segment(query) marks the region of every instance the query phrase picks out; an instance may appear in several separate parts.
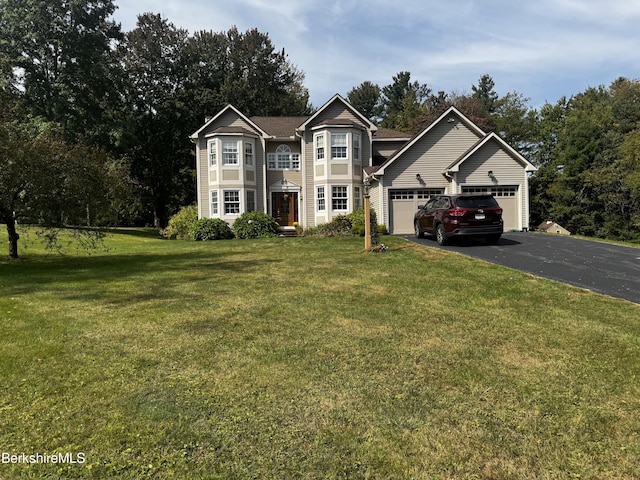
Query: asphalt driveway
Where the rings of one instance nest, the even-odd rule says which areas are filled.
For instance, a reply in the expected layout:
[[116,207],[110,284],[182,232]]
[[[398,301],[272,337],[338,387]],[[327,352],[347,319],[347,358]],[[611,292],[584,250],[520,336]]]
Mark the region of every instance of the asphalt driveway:
[[488,245],[482,241],[464,240],[442,247],[437,244],[433,238],[419,239],[412,236],[404,236],[409,240],[428,246],[454,251],[491,262],[600,293],[628,300],[640,304],[640,248],[626,247],[564,236],[529,232],[504,234],[497,245]]

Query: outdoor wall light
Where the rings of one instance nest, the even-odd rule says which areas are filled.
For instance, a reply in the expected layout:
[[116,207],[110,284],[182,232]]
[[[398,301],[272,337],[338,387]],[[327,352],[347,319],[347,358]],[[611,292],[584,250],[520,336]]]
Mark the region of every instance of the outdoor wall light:
[[494,175],[492,170],[489,170],[488,172],[488,176],[493,178]]
[[416,178],[417,180],[421,180],[421,176],[418,172],[416,175]]

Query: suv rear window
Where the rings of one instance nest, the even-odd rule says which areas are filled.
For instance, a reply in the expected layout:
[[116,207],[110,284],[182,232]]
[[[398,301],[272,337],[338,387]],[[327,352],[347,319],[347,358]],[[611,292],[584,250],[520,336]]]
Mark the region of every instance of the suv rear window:
[[458,207],[467,208],[476,208],[499,207],[496,201],[491,195],[487,195],[483,196],[463,197],[457,198],[456,204]]

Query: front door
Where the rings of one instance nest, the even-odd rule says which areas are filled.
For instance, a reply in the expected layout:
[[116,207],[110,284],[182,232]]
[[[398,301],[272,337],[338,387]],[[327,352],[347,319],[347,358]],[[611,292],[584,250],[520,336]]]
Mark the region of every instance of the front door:
[[294,222],[298,222],[298,203],[297,201],[298,193],[294,192],[272,192],[272,215],[280,226],[293,226]]

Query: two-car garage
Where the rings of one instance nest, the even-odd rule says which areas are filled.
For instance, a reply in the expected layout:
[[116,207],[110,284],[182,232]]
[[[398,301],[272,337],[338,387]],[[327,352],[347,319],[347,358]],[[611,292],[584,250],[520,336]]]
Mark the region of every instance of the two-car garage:
[[[389,190],[389,215],[390,233],[397,234],[409,234],[414,231],[413,222],[413,217],[419,206],[424,204],[431,196],[444,193],[444,189],[418,189],[414,190],[402,189]],[[493,186],[491,187],[462,187],[462,193],[489,193],[493,195],[503,210],[504,231],[522,230],[519,219],[520,208],[518,202],[518,186]]]

